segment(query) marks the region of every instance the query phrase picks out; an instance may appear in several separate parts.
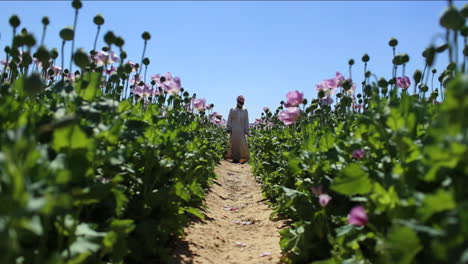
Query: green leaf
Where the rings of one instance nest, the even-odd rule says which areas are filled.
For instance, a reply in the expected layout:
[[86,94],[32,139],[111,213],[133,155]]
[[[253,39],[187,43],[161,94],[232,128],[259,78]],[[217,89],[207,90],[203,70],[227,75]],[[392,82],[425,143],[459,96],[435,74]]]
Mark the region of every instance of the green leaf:
[[327,133],[321,137],[319,143],[319,147],[321,151],[325,152],[334,147],[335,140],[335,136],[331,133]]
[[197,208],[191,207],[186,207],[185,209],[184,207],[184,211],[189,213],[203,220],[204,218],[205,220],[205,217],[201,211]]
[[59,128],[54,131],[52,146],[56,151],[60,151],[63,148],[77,149],[78,148],[86,148],[90,146],[94,141],[84,133],[79,126],[75,124],[75,125]]
[[367,173],[361,168],[361,166],[355,163],[352,163],[342,170],[340,175],[333,180],[331,187],[331,189],[337,192],[346,195],[363,194],[370,193],[372,185]]
[[[83,88],[78,91],[78,94],[85,100],[91,100],[97,96],[101,96],[101,90],[99,86],[100,86],[101,82],[101,73],[97,72],[91,72],[93,73],[85,74],[83,77],[84,80],[88,82],[87,86],[83,90]],[[81,85],[77,85],[78,87],[86,83],[82,82]]]
[[413,260],[416,255],[422,248],[420,241],[417,235],[414,231],[407,227],[393,226],[388,233],[386,242],[385,243],[385,250],[391,255],[392,263],[401,264],[408,264],[413,263]]
[[453,209],[456,205],[451,191],[446,191],[440,188],[436,193],[431,195],[427,195],[424,200],[423,204],[417,211],[421,217],[423,221],[425,221],[430,218],[433,214],[447,210]]

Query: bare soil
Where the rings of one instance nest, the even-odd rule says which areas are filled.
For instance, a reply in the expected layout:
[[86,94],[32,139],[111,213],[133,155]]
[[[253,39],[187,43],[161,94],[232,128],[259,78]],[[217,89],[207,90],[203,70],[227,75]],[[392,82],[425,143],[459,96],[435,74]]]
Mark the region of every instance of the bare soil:
[[247,264],[251,263],[264,264],[280,263],[281,253],[279,242],[279,229],[284,227],[284,222],[269,220],[272,210],[262,196],[260,184],[256,182],[248,164],[233,164],[223,160],[216,170],[217,178],[212,185],[210,192],[206,195],[206,202],[205,219],[193,222],[185,231],[186,235],[179,243],[174,256],[176,263],[185,264],[191,263],[198,264]]

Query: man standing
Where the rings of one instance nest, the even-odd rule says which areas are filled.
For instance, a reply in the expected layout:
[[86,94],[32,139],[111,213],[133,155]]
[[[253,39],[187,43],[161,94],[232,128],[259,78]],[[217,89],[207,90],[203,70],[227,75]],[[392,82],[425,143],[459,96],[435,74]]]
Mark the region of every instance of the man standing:
[[245,101],[244,97],[241,95],[237,97],[237,106],[231,109],[228,117],[227,124],[227,132],[230,133],[230,137],[227,150],[226,159],[230,160],[234,163],[246,163],[250,159],[247,141],[246,136],[249,132],[249,126],[248,113],[247,109],[244,109],[243,106]]

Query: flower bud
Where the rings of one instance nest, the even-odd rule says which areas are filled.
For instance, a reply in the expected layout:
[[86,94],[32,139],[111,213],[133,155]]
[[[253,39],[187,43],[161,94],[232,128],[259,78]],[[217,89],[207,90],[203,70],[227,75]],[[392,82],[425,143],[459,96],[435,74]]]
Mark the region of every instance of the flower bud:
[[48,17],[46,16],[45,15],[42,19],[42,24],[45,26],[49,25],[50,22]]
[[451,71],[455,71],[456,69],[456,64],[453,62],[449,63],[447,66],[447,70]]
[[98,26],[99,26],[103,25],[105,21],[102,15],[101,14],[97,14],[93,19],[93,22]]
[[432,73],[434,74],[438,72],[437,71],[434,67],[434,69],[432,69]]
[[391,38],[388,44],[390,45],[388,46],[394,47],[398,45],[398,40],[395,38]]
[[427,92],[428,90],[428,86],[426,84],[422,84],[417,88],[419,88],[421,92]]
[[19,17],[16,15],[12,15],[9,20],[10,25],[14,28],[17,28],[20,24],[21,23]]
[[422,74],[420,70],[416,70],[413,75],[413,80],[414,78],[415,84],[416,84],[420,82],[422,77]]
[[369,78],[371,75],[371,71],[366,71],[365,76],[367,78]]
[[145,57],[142,62],[143,62],[143,64],[147,66],[148,64],[149,66],[150,62],[149,58]]
[[82,4],[81,0],[73,0],[72,3],[72,7],[76,9],[77,10],[81,9],[82,8]]
[[350,59],[348,62],[348,63],[350,66],[354,65],[354,61],[355,63],[354,59]]
[[59,34],[62,39],[62,40],[67,41],[73,40],[74,36],[74,31],[72,27],[66,27],[62,29]]
[[142,33],[142,37],[145,41],[150,40],[151,36],[149,32],[146,31]]
[[365,94],[365,95],[370,96],[372,93],[372,87],[369,85],[365,85],[363,89],[363,90]]
[[451,6],[445,10],[440,19],[440,25],[446,28],[447,29],[452,29],[457,30],[461,29],[464,25],[465,23],[465,19],[461,14],[455,7]]
[[89,65],[89,59],[87,53],[82,49],[78,49],[75,53],[73,57],[75,63],[78,67],[83,68],[84,68]]
[[[395,78],[391,78],[393,79],[388,80],[388,84],[390,85],[394,85],[396,83],[396,79]],[[381,88],[385,88],[387,87],[383,87]]]
[[103,46],[101,49],[102,51],[107,52],[110,50],[108,46]]
[[430,66],[432,66],[432,65],[434,61],[436,49],[432,46],[430,46],[424,50],[422,54],[426,59],[426,64]]
[[362,61],[366,63],[367,62],[368,62],[370,58],[368,54],[367,53],[362,56]]
[[109,31],[104,35],[104,39],[107,45],[109,45],[109,46],[114,43],[115,39],[115,36],[113,32],[111,31]]
[[11,52],[11,48],[9,46],[5,46],[4,51],[5,53],[9,54]]

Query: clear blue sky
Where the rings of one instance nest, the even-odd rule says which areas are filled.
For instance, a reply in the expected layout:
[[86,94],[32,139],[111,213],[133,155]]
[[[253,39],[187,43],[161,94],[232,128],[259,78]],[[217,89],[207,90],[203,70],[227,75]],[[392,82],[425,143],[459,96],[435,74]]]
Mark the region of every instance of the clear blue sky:
[[[184,88],[215,105],[215,110],[227,117],[228,109],[234,106],[236,96],[242,93],[246,98],[245,106],[249,110],[251,123],[259,116],[264,106],[276,108],[287,92],[293,90],[302,91],[309,100],[316,96],[315,85],[323,79],[333,77],[338,70],[348,77],[348,60],[353,57],[356,61],[352,79],[360,84],[363,74],[362,55],[367,52],[370,56],[369,69],[379,77],[390,77],[392,52],[387,43],[392,36],[399,40],[398,52],[408,53],[411,58],[406,71],[411,74],[417,68],[423,69],[424,63],[421,53],[433,40],[437,44],[443,43],[441,39],[433,38],[443,31],[438,22],[440,14],[447,5],[446,1],[245,1],[84,1],[79,16],[75,47],[90,50],[93,44],[96,28],[92,21],[97,12],[106,18],[101,32],[112,30],[117,35],[123,36],[126,42],[124,48],[129,55],[129,59],[140,62],[143,43],[141,36],[142,31],[149,31],[152,35],[146,54],[152,60],[147,75],[169,72],[180,77]],[[45,43],[50,47],[60,48],[61,42],[58,36],[60,29],[73,23],[74,12],[69,1],[0,1],[0,59],[4,59],[3,47],[11,43],[11,29],[8,23],[9,15],[18,14],[21,20],[20,28],[25,27],[39,39],[42,29],[41,18],[48,15],[51,21]],[[445,56],[436,62],[440,70],[445,65],[447,60]],[[455,1],[456,6],[462,6],[468,1]],[[66,53],[68,58],[71,45],[67,44]],[[102,47],[104,42],[100,36],[98,47]]]

